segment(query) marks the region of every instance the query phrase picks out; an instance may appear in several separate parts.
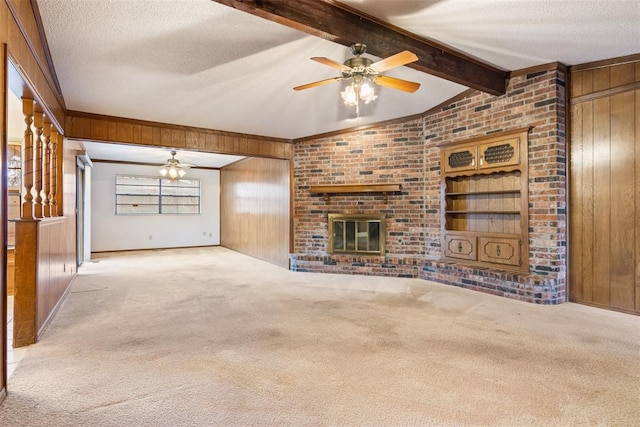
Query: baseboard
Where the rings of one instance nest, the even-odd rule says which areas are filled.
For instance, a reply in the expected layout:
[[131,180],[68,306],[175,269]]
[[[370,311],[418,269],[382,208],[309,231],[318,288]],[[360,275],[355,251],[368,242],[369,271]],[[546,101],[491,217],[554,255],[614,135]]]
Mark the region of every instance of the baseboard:
[[59,299],[55,306],[51,311],[46,319],[43,323],[42,327],[39,330],[36,337],[36,342],[40,341],[41,338],[49,324],[52,320],[59,309],[61,305],[68,295],[70,291],[72,285],[74,281],[77,276],[77,273],[72,276],[72,277],[62,295]]
[[600,304],[588,301],[584,301],[579,299],[570,298],[569,301],[578,304],[590,306],[596,308],[603,309],[625,313],[625,314],[640,315],[640,311],[631,309],[620,308],[604,305],[606,304]]

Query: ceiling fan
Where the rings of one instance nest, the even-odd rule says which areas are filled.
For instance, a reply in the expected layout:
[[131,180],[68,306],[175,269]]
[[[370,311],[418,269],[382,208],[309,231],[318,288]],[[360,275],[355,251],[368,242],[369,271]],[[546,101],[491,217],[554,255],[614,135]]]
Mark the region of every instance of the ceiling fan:
[[175,157],[177,153],[175,150],[171,150],[170,153],[172,157],[168,159],[166,163],[162,167],[160,171],[162,176],[168,176],[171,180],[175,180],[179,177],[181,178],[187,174],[184,168],[195,167],[196,165],[181,163]]
[[314,57],[310,59],[323,64],[338,69],[342,72],[341,76],[318,81],[294,87],[297,91],[344,80],[352,79],[352,83],[341,93],[346,105],[358,105],[360,100],[368,103],[377,98],[373,90],[373,84],[412,93],[420,87],[419,83],[409,81],[379,74],[385,71],[417,61],[418,57],[413,53],[406,50],[375,62],[368,58],[360,56],[366,52],[366,45],[361,43],[354,43],[349,49],[356,56],[348,59],[342,64],[326,57]]

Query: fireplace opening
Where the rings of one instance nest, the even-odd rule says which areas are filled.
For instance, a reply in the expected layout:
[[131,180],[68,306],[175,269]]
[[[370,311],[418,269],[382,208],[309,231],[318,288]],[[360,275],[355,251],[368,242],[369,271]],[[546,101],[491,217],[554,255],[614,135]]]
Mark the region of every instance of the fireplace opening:
[[328,214],[329,234],[329,253],[365,254],[372,255],[384,255],[385,245],[385,214],[376,215],[366,214]]

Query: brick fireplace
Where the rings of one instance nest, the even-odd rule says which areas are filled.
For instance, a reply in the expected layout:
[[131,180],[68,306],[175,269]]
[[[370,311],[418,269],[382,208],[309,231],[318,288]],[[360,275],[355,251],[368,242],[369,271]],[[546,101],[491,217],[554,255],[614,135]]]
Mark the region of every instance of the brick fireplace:
[[[347,134],[296,142],[294,150],[294,251],[290,257],[291,270],[300,271],[380,275],[421,278],[536,303],[554,304],[566,301],[566,223],[565,70],[556,63],[544,67],[513,73],[505,95],[498,97],[474,91],[449,104],[414,118]],[[529,137],[529,272],[519,272],[473,267],[441,260],[440,169],[439,145],[522,127],[532,127]],[[386,214],[385,250],[383,255],[329,253],[328,213],[353,214]],[[328,199],[310,191],[312,186],[343,184],[380,184],[400,183],[402,190],[386,196],[374,193],[333,195]]]
[[[408,277],[416,277],[424,260],[424,215],[425,217],[423,143],[421,120],[414,120],[378,129],[373,129],[332,138],[297,143],[294,149],[294,232],[295,251],[291,256],[291,269],[296,270]],[[386,221],[385,256],[357,254],[330,254],[328,248],[329,239],[328,218],[329,213],[372,215],[385,214]],[[312,185],[349,183],[367,184],[390,183],[401,183],[401,190],[387,195],[375,192],[334,194],[327,200],[320,194],[310,192]]]
[[332,254],[354,254],[365,255],[384,256],[385,252],[386,232],[386,219],[384,214],[373,215],[365,214],[337,214],[328,214],[328,231],[329,239],[328,252]]

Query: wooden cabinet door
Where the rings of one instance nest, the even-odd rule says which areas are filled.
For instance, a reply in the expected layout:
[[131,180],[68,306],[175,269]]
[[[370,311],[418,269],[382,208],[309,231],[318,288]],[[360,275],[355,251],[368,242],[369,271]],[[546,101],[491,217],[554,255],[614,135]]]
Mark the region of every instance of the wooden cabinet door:
[[476,240],[475,236],[471,236],[451,234],[447,234],[445,237],[445,256],[453,258],[457,258],[469,260],[476,260]]
[[473,170],[477,168],[477,146],[470,146],[458,148],[452,148],[444,150],[442,160],[445,172],[451,172]]
[[480,261],[501,264],[516,266],[520,266],[520,239],[516,238],[507,238],[487,237],[479,236],[478,252]]
[[492,168],[500,166],[510,166],[520,164],[519,137],[505,140],[479,145],[479,155],[480,159],[479,166],[480,169]]

